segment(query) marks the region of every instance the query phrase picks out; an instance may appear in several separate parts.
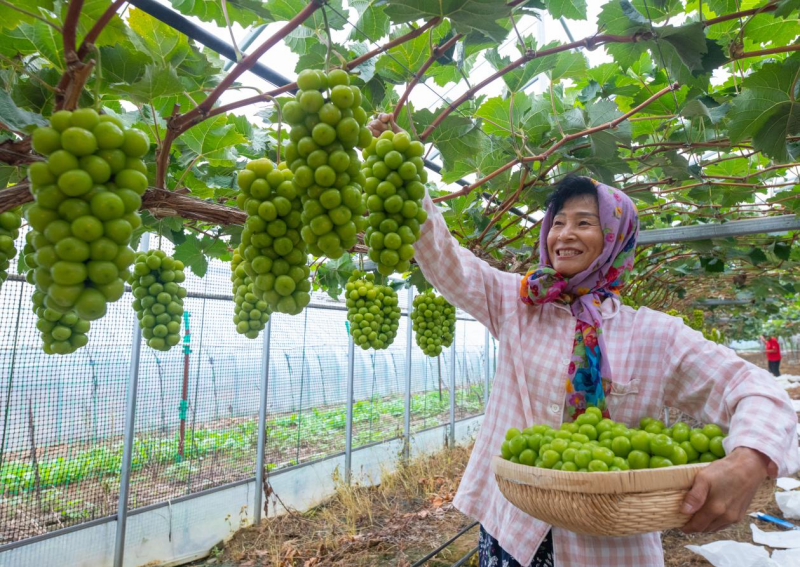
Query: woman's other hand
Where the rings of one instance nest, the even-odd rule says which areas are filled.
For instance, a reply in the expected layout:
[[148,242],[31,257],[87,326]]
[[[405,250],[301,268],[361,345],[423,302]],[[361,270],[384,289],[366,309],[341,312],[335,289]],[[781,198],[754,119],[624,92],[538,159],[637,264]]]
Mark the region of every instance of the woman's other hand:
[[727,457],[711,463],[696,476],[692,489],[686,495],[681,512],[692,516],[688,522],[682,529],[683,533],[704,532],[715,532],[742,520],[760,484],[769,476],[775,474],[775,466],[768,457],[757,451],[746,447],[738,447]]

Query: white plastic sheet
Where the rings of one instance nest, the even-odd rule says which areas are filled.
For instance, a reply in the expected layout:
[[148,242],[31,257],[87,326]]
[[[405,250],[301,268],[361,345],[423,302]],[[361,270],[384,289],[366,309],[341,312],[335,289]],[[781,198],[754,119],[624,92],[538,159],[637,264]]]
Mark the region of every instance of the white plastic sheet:
[[776,549],[791,549],[800,548],[800,531],[793,530],[776,532],[765,532],[759,529],[756,525],[751,523],[750,525],[753,536],[753,541],[758,544],[766,545]]
[[701,546],[687,545],[688,549],[700,555],[710,562],[715,567],[800,567],[800,549],[776,549],[771,556],[766,548],[756,545],[728,540],[722,540]]
[[800,519],[800,491],[789,491],[785,492],[776,492],[775,495],[776,501],[783,514],[786,519]]
[[782,477],[777,479],[776,483],[778,487],[785,491],[793,490],[800,487],[800,480],[792,478],[786,477]]

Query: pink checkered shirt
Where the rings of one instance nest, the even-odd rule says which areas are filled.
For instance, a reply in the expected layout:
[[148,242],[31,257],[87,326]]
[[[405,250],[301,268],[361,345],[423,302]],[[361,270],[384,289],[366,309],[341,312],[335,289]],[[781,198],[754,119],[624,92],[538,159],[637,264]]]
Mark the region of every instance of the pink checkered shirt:
[[[576,322],[567,307],[549,304],[538,307],[523,304],[519,299],[520,276],[494,269],[457,243],[436,206],[427,196],[423,204],[429,216],[416,247],[416,258],[426,278],[447,300],[478,319],[500,343],[494,384],[480,432],[454,502],[460,511],[478,520],[503,548],[523,565],[529,564],[550,526],[520,511],[502,496],[492,475],[490,461],[498,452],[507,429],[545,422],[557,429],[562,422],[566,394],[565,382]],[[634,427],[642,416],[658,416],[665,406],[677,408],[703,422],[715,423],[731,431],[724,443],[727,452],[741,446],[757,449],[776,463],[780,475],[790,474],[800,468],[796,431],[797,417],[786,393],[767,372],[743,360],[730,349],[707,340],[677,318],[644,307],[636,310],[607,299],[601,308],[610,365],[614,373],[608,403],[612,418]],[[557,566],[628,567],[663,566],[664,562],[659,532],[620,538],[583,536],[560,528],[552,528]]]

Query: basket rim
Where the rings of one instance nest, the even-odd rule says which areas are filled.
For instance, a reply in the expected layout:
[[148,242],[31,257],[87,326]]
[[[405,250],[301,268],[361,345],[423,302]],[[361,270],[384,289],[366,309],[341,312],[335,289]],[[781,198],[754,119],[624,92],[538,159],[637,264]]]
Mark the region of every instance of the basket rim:
[[621,494],[651,492],[663,490],[688,490],[693,486],[695,476],[710,463],[702,463],[661,468],[624,471],[594,472],[590,473],[556,470],[513,463],[495,454],[492,459],[492,470],[495,476],[506,481],[538,488],[566,492],[592,494]]

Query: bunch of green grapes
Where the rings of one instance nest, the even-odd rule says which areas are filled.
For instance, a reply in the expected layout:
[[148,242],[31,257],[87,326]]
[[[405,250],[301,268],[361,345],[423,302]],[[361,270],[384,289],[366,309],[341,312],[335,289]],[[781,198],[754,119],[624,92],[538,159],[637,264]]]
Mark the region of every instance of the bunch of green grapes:
[[395,272],[406,272],[410,267],[410,261],[414,253],[413,245],[419,237],[420,226],[427,218],[427,213],[422,207],[422,200],[425,194],[424,183],[428,180],[422,157],[424,148],[421,142],[411,140],[407,133],[386,131],[378,138],[373,138],[369,146],[362,151],[366,159],[362,171],[366,179],[364,187],[367,198],[369,228],[365,231],[365,241],[369,246],[368,257],[378,264],[378,272],[387,276]]
[[232,271],[231,280],[233,285],[234,301],[234,314],[233,321],[236,326],[237,332],[251,339],[255,339],[264,328],[269,319],[271,311],[268,303],[263,297],[263,293],[255,286],[252,278],[248,273],[253,273],[250,264],[245,258],[243,252],[245,246],[242,242],[234,252],[231,264]]
[[45,306],[46,296],[44,292],[37,290],[32,295],[32,309],[37,317],[36,327],[40,332],[40,336],[43,342],[43,350],[47,355],[58,354],[63,355],[71,353],[88,343],[88,338],[86,334],[90,329],[89,321],[82,319],[73,311],[63,313]]
[[414,297],[413,308],[411,313],[412,327],[415,334],[417,344],[428,357],[435,357],[441,354],[443,348],[449,347],[452,343],[455,331],[456,309],[441,296],[436,294],[432,288]]
[[290,142],[286,149],[286,160],[294,174],[294,183],[303,205],[301,234],[312,254],[336,259],[357,243],[357,233],[366,229],[366,206],[362,189],[365,181],[356,147],[365,147],[373,137],[365,126],[368,117],[366,111],[360,106],[362,98],[360,88],[350,85],[349,75],[343,70],[334,70],[327,74],[314,70],[304,70],[299,74],[297,82],[299,89],[295,99],[286,103],[282,108],[283,118],[291,125]]
[[10,260],[16,256],[15,240],[19,237],[19,229],[21,225],[21,219],[19,209],[16,209],[0,213],[0,288],[8,276],[8,271],[10,264]]
[[396,335],[401,315],[397,294],[391,287],[374,283],[374,273],[364,274],[356,269],[348,280],[346,287],[346,305],[348,309],[347,318],[350,324],[350,333],[353,337],[355,344],[366,350],[370,348],[378,350],[387,348],[393,341]]
[[98,115],[93,109],[81,109],[74,111],[58,111],[51,118],[49,127],[40,127],[32,133],[32,148],[47,157],[47,161],[31,164],[28,174],[35,203],[24,213],[32,230],[29,241],[35,256],[32,279],[38,289],[45,294],[44,306],[62,313],[75,311],[82,320],[96,320],[106,313],[107,303],[117,301],[124,294],[124,284],[135,255],[129,244],[133,231],[142,224],[138,211],[147,185],[146,166],[140,158],[149,151],[149,140],[142,131],[127,128],[115,117]]
[[137,253],[130,282],[134,298],[133,305],[142,331],[142,335],[150,348],[165,352],[180,342],[180,334],[181,320],[184,312],[183,301],[187,294],[186,289],[178,284],[185,280],[184,263],[167,256],[161,249]]
[[237,205],[249,215],[242,233],[242,255],[247,262],[243,266],[254,285],[268,303],[271,310],[292,315],[298,314],[310,301],[311,284],[309,280],[310,271],[307,263],[306,245],[300,236],[302,204],[292,181],[293,175],[283,162],[276,167],[268,158],[262,158],[248,163],[245,169],[239,172],[237,181],[241,190],[237,198]]

